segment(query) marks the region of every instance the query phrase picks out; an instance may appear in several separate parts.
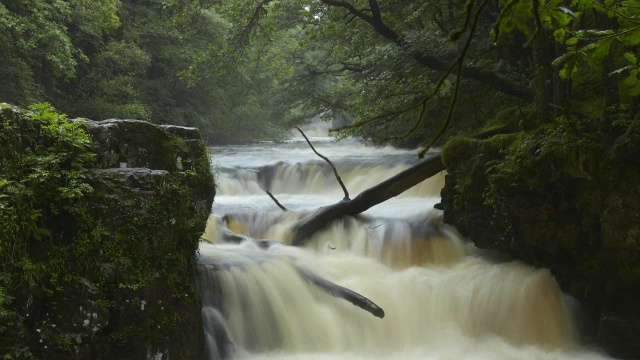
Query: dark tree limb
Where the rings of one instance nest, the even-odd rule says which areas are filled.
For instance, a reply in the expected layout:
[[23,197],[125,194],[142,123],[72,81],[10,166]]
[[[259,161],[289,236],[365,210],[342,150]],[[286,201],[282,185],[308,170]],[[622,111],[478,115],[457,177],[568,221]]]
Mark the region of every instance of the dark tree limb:
[[389,27],[382,21],[379,8],[376,0],[369,0],[370,5],[378,11],[372,10],[373,15],[369,15],[364,12],[359,10],[349,3],[345,1],[337,0],[321,0],[321,2],[331,6],[340,7],[345,9],[355,16],[368,23],[373,27],[376,32],[392,42],[397,43],[402,40],[399,34]]
[[329,294],[335,297],[341,298],[348,301],[354,305],[361,308],[379,318],[384,318],[385,314],[383,309],[367,298],[347,288],[343,287],[306,270],[296,267],[300,275],[307,280]]
[[284,211],[288,211],[288,209],[281,204],[272,194],[271,192],[267,191],[266,192],[268,195],[275,203],[280,209]]
[[[340,298],[348,301],[354,305],[370,313],[379,318],[383,318],[385,314],[383,309],[369,299],[358,293],[345,287],[336,284],[328,280],[323,278],[312,272],[299,266],[292,264],[301,277],[333,297]],[[233,261],[218,261],[214,262],[204,257],[199,257],[198,264],[210,267],[215,271],[227,271],[232,268],[243,268],[246,264]],[[258,244],[261,248],[266,249],[278,242],[271,240],[260,240]]]
[[356,215],[378,204],[398,195],[428,178],[437,174],[446,168],[442,162],[440,150],[426,155],[424,160],[413,166],[373,187],[366,190],[352,200],[344,200],[338,203],[320,208],[314,213],[308,216],[299,223],[294,230],[291,245],[300,246],[310,239],[312,235],[333,221],[345,216]]
[[332,169],[336,178],[340,185],[344,193],[344,200],[348,200],[350,199],[349,194],[345,186],[338,173],[336,168],[332,162],[326,157],[322,155],[318,152],[316,150],[313,146],[310,141],[304,133],[299,127],[295,128],[300,132],[316,155],[317,155],[328,163]]
[[[369,0],[369,5],[372,10],[373,15],[367,14],[359,10],[349,3],[341,0],[321,0],[322,3],[332,6],[344,8],[350,13],[371,25],[374,30],[380,35],[404,49],[411,48],[404,38],[394,30],[385,24],[380,15],[377,0]],[[534,92],[527,87],[521,86],[499,77],[492,72],[488,72],[477,68],[464,68],[460,70],[462,77],[474,80],[489,86],[503,93],[514,96],[529,102],[534,100]],[[424,67],[439,71],[446,71],[450,65],[434,56],[420,52],[414,51],[410,51],[413,58]]]
[[[474,17],[471,30],[468,36],[464,47],[458,58],[457,63],[458,70],[454,89],[454,93],[451,100],[447,117],[445,122],[439,131],[419,153],[419,157],[421,158],[434,146],[436,142],[444,133],[451,123],[459,92],[459,88],[461,81],[462,67],[465,55],[470,45],[478,23],[479,17],[483,9],[487,4],[489,0],[484,0],[478,9]],[[471,10],[469,7],[467,19],[465,23],[465,28],[468,26],[468,22],[470,18]],[[472,4],[474,0],[469,0],[468,4]]]
[[221,241],[224,243],[228,243],[239,244],[244,242],[251,241],[263,249],[267,249],[273,245],[277,243],[278,244],[283,244],[282,242],[274,240],[266,239],[259,239],[257,240],[247,236],[241,234],[235,233],[226,228],[221,230]]
[[251,33],[258,25],[261,18],[267,14],[266,8],[272,0],[262,0],[256,7],[247,25],[243,29],[237,41],[243,50],[246,45],[248,45]]

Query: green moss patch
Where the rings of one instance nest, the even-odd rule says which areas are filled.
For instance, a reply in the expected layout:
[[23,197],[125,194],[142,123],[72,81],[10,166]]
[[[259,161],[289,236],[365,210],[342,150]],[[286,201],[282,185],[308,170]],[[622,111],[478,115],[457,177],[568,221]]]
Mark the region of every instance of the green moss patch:
[[115,127],[119,131],[101,133],[87,121],[71,121],[46,104],[25,111],[3,104],[0,109],[0,249],[0,354],[12,358],[81,359],[140,359],[160,351],[174,358],[192,359],[200,357],[203,348],[199,298],[194,283],[195,259],[199,237],[208,216],[215,190],[205,145],[195,137],[185,140],[157,126],[141,122],[112,122],[104,127]]

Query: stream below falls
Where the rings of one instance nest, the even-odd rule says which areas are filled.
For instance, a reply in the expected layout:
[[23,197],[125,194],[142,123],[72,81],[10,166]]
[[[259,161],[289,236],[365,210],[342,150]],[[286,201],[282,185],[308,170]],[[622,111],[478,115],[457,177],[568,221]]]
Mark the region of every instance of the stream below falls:
[[[203,316],[208,358],[267,359],[605,359],[606,354],[580,346],[573,316],[574,302],[561,292],[549,271],[486,255],[441,222],[441,213],[433,208],[444,182],[444,174],[433,177],[399,196],[374,207],[357,217],[339,220],[318,233],[303,247],[286,246],[296,222],[319,207],[340,201],[344,195],[329,166],[313,153],[302,137],[294,137],[286,142],[212,148],[212,160],[217,176],[218,189],[209,223],[199,249],[198,286],[203,297]],[[418,160],[415,152],[387,147],[368,147],[353,140],[338,141],[307,131],[317,151],[333,160],[352,197],[408,167]],[[313,274],[365,296],[385,310],[385,318],[378,318],[347,301],[333,296],[302,276],[302,272]],[[253,238],[274,240],[267,249],[256,242],[224,243],[230,232]],[[289,211],[281,211],[264,191],[269,190]]]

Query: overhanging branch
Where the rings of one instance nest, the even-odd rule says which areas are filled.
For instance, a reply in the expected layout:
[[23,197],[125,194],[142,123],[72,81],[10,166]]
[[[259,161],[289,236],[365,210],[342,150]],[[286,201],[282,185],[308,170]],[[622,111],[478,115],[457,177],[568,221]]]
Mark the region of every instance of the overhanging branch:
[[[348,2],[339,0],[319,0],[324,4],[345,9],[350,13],[371,25],[376,32],[380,35],[404,49],[410,49],[409,44],[395,31],[386,24],[382,19],[377,1],[375,0],[369,0],[369,6],[373,15],[369,15],[358,9]],[[534,99],[534,92],[529,88],[515,84],[498,76],[491,72],[487,72],[477,68],[463,68],[461,71],[461,77],[477,81],[491,87],[500,92],[520,98],[531,103]],[[446,62],[439,59],[434,56],[420,52],[408,50],[416,61],[423,66],[438,71],[446,71],[450,65]]]
[[324,156],[317,151],[316,150],[310,141],[304,133],[299,127],[295,127],[302,135],[305,139],[308,144],[314,152],[317,155],[328,163],[332,169],[336,178],[340,185],[344,193],[344,200],[348,200],[350,199],[349,194],[347,190],[345,185],[339,175],[336,168],[332,162],[325,156]]

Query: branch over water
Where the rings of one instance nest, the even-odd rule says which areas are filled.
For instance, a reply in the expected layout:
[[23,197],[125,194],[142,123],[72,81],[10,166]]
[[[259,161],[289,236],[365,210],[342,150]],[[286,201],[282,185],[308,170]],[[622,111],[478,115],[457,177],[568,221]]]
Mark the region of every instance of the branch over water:
[[316,151],[316,150],[302,130],[298,127],[295,128],[300,132],[316,155],[317,155],[327,162],[331,167],[337,180],[342,188],[343,191],[345,196],[344,195],[344,200],[350,200],[349,194],[346,188],[346,187],[340,177],[335,166],[334,165],[327,157],[322,155]]

